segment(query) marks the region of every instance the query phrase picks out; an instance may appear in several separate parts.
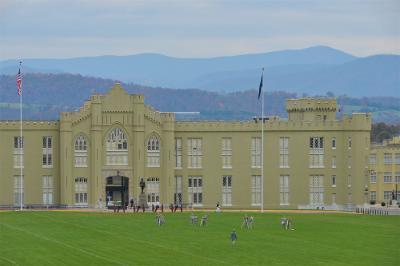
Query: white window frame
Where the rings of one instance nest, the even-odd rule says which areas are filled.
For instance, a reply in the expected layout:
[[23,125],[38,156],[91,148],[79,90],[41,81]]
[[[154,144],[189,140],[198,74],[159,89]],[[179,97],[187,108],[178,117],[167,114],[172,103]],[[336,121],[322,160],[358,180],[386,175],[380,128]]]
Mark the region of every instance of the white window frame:
[[188,168],[202,168],[202,139],[200,138],[189,138],[187,139],[188,147]]
[[147,167],[160,167],[160,142],[158,138],[154,135],[153,135],[148,139],[147,144]]
[[252,175],[251,178],[251,205],[254,206],[260,206],[261,204],[261,176],[259,175]]
[[369,157],[369,164],[371,165],[375,165],[377,161],[377,157],[376,154],[370,154]]
[[222,176],[222,206],[232,206],[232,176],[230,175],[226,175],[228,176]]
[[370,183],[376,183],[377,181],[377,175],[375,171],[371,171],[370,174]]
[[336,137],[332,137],[331,142],[332,149],[336,149],[337,145],[336,141]]
[[389,184],[392,183],[392,173],[390,172],[384,172],[384,182],[385,184]]
[[84,135],[80,135],[75,139],[74,150],[74,163],[75,167],[88,167],[88,145],[87,140]]
[[395,164],[400,165],[400,153],[395,153]]
[[370,191],[370,193],[369,197],[370,201],[375,201],[375,203],[377,199],[376,196],[377,195],[376,191]]
[[313,206],[319,206],[324,205],[324,187],[323,182],[324,176],[322,175],[311,175],[310,178],[310,205]]
[[22,207],[24,204],[24,177],[23,175],[21,179],[21,175],[14,175],[13,177],[14,185],[14,189],[13,198],[14,196],[13,202],[14,206],[21,206],[21,197],[22,199]]
[[75,193],[75,197],[74,202],[75,200],[75,206],[85,207],[88,206],[88,179],[85,177],[76,177],[74,181]]
[[182,204],[183,202],[183,177],[181,176],[175,176],[174,197],[174,204]]
[[13,167],[16,169],[24,168],[24,137],[21,138],[21,136],[16,136],[14,137],[13,152]]
[[158,205],[160,204],[160,178],[158,177],[151,177],[147,178],[146,186],[147,200],[148,205],[153,205],[151,204]]
[[279,159],[280,163],[280,168],[289,168],[289,138],[287,137],[280,137],[279,140],[279,149],[280,155]]
[[124,131],[119,127],[115,127],[108,133],[105,141],[106,153],[106,165],[128,165],[128,140],[126,135]]
[[280,175],[280,205],[286,206],[284,205],[289,205],[289,175]]
[[332,156],[332,168],[337,168],[336,160],[336,156]]
[[203,199],[204,201],[202,188],[203,186],[203,178],[200,176],[189,176],[188,181],[188,201],[191,205],[195,207],[199,207],[203,206]]
[[331,177],[331,181],[332,187],[336,187],[337,185],[337,176],[336,175],[332,175]]
[[43,196],[43,204],[46,205],[52,205],[53,203],[53,193],[54,188],[53,181],[53,177],[51,176],[42,176],[42,180]]
[[182,138],[175,138],[175,168],[180,169],[182,168]]
[[251,140],[251,168],[261,168],[261,138],[259,137],[252,137]]
[[309,140],[309,168],[324,168],[324,137],[310,137]]
[[348,137],[348,149],[352,149],[352,137]]
[[221,150],[222,148],[221,154],[222,164],[222,168],[227,169],[231,169],[232,167],[232,138],[224,137],[223,139],[222,137]]
[[42,168],[53,168],[53,155],[53,140],[52,136],[43,136],[42,139]]
[[389,165],[393,163],[392,158],[392,153],[384,153],[384,163],[385,165]]

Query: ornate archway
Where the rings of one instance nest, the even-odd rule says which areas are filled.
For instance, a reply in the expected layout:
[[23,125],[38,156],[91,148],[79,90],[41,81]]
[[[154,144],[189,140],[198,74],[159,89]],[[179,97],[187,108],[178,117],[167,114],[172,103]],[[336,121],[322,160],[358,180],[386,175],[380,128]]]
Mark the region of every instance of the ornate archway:
[[106,205],[108,208],[112,208],[115,206],[121,207],[123,206],[127,206],[129,202],[129,178],[124,176],[119,175],[119,171],[118,170],[117,175],[113,176],[110,176],[106,178],[105,192],[106,192]]

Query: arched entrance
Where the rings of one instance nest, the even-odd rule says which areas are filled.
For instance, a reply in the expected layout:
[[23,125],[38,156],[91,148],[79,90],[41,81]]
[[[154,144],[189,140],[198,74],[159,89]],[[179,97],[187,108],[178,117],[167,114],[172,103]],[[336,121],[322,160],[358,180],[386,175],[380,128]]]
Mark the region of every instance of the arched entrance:
[[118,172],[116,176],[110,176],[106,178],[106,183],[105,187],[106,193],[106,205],[108,208],[112,208],[115,206],[126,206],[129,202],[129,178],[124,176],[120,176]]

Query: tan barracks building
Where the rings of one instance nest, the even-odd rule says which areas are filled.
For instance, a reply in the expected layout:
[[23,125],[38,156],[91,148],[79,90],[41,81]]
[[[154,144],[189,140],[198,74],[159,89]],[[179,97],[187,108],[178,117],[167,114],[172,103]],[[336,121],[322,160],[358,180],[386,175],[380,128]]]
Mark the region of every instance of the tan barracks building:
[[[287,101],[288,120],[271,116],[264,124],[264,183],[261,179],[261,121],[176,121],[173,113],[162,113],[144,104],[144,95],[129,95],[118,83],[105,95],[93,95],[78,112],[61,113],[60,121],[23,121],[23,139],[19,137],[19,121],[0,121],[0,207],[18,207],[22,203],[24,207],[82,207],[99,208],[117,202],[128,202],[131,198],[137,201],[141,190],[139,184],[142,177],[147,185],[144,190],[149,205],[177,203],[196,208],[214,208],[218,202],[224,208],[234,208],[259,209],[263,196],[265,208],[272,209],[343,209],[365,204],[369,200],[366,191],[369,181],[368,163],[371,123],[370,114],[359,113],[337,120],[336,115],[337,108],[335,99],[296,99]],[[262,195],[261,183],[265,186]],[[22,179],[20,174],[21,166],[23,170]]]

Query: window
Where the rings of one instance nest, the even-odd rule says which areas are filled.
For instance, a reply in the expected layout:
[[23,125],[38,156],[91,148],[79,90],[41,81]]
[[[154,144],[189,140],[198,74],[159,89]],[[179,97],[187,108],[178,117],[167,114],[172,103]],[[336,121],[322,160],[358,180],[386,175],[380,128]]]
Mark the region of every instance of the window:
[[350,154],[348,157],[348,167],[350,170],[352,162],[352,157]]
[[153,204],[156,205],[160,204],[160,179],[157,177],[149,177],[151,178],[147,178],[146,186],[147,196],[147,200],[149,205]]
[[225,206],[232,206],[232,176],[223,176],[222,179],[222,205]]
[[88,155],[87,142],[84,136],[81,135],[77,137],[75,141],[74,153],[75,161],[75,167],[86,167],[88,166],[87,161]]
[[395,156],[395,164],[399,165],[400,163],[400,153],[396,153]]
[[336,175],[332,175],[331,180],[332,178],[332,187],[336,187]]
[[332,139],[332,149],[336,149],[336,139],[334,136]]
[[371,154],[369,157],[369,164],[374,165],[376,164],[376,154]]
[[232,153],[231,138],[222,138],[222,168],[232,168]]
[[288,159],[289,155],[289,151],[288,147],[289,143],[289,138],[287,137],[280,137],[279,141],[280,151],[280,168],[289,168],[289,163]]
[[24,177],[19,175],[15,176],[14,177],[14,206],[21,206],[21,203],[23,206],[24,198]]
[[336,193],[332,193],[332,205],[336,205]]
[[347,186],[350,188],[352,185],[352,176],[350,175],[348,175],[347,182]]
[[392,154],[390,153],[384,153],[384,164],[392,164]]
[[175,187],[174,200],[174,204],[182,204],[182,176],[175,176]]
[[348,137],[348,149],[351,149],[352,147],[352,138],[350,137]]
[[336,168],[336,156],[332,156],[332,168]]
[[370,201],[376,201],[376,191],[370,191]]
[[126,136],[122,129],[118,128],[113,128],[108,135],[106,141],[106,164],[109,165],[128,165],[128,145]]
[[253,175],[251,179],[252,181],[251,187],[252,197],[252,206],[260,206],[261,204],[261,176],[259,175]]
[[182,139],[180,138],[176,138],[175,141],[175,167],[178,168],[182,168]]
[[24,141],[23,137],[17,136],[19,137],[14,137],[14,143],[13,156],[14,168],[24,168],[24,148],[23,150],[24,145]]
[[[396,172],[395,175],[395,182],[396,184],[400,184],[400,172]],[[399,199],[400,201],[400,198]]]
[[388,172],[385,172],[384,175],[384,183],[392,183],[392,173]]
[[310,140],[309,147],[310,145],[309,156],[309,167],[312,168],[323,168],[324,166],[324,141],[323,137],[311,137]]
[[349,205],[350,204],[352,203],[352,193],[348,193],[347,201]]
[[289,205],[289,176],[287,175],[281,175],[280,178],[280,205]]
[[324,193],[323,180],[323,176],[318,175],[312,176],[310,176],[310,204],[311,206],[322,205],[324,204]]
[[188,141],[188,167],[191,168],[201,168],[202,166],[202,139],[198,138],[189,138]]
[[48,205],[53,204],[53,177],[51,176],[43,176],[42,180],[43,190],[43,203],[44,205]]
[[391,200],[392,198],[392,191],[384,191],[384,200],[387,201]]
[[160,167],[160,146],[158,138],[155,136],[151,136],[148,141],[147,144],[147,167]]
[[251,162],[252,168],[261,168],[261,138],[257,137],[253,137],[251,140]]
[[79,177],[75,178],[75,205],[78,206],[87,206],[88,204],[88,200],[87,187],[88,189],[87,182],[87,178],[83,177]]
[[202,177],[197,177],[191,176],[193,177],[189,177],[188,182],[188,197],[189,203],[191,203],[195,206],[202,206],[203,201],[202,184]]
[[376,183],[377,178],[376,174],[377,173],[373,171],[371,172],[370,173],[370,183]]
[[42,167],[45,168],[51,168],[53,164],[52,159],[52,137],[48,136],[45,136],[41,139],[43,140],[42,151]]

